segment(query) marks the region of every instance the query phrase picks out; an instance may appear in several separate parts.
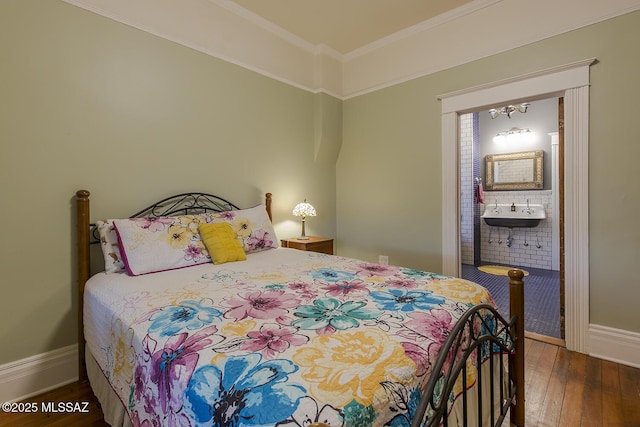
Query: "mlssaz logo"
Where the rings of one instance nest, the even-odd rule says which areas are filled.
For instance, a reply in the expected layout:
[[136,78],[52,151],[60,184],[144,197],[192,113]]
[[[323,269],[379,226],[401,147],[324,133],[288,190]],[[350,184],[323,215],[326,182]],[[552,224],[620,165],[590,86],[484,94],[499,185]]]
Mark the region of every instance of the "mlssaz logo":
[[89,413],[89,402],[41,402],[41,412],[54,413]]

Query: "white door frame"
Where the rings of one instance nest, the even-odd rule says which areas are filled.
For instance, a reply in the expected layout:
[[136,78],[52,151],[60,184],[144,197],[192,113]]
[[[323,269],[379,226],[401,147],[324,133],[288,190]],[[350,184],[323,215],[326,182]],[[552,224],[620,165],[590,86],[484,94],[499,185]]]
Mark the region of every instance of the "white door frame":
[[552,97],[564,97],[564,156],[565,162],[564,195],[565,216],[564,220],[565,278],[565,340],[567,349],[584,353],[589,352],[589,277],[588,174],[589,108],[589,69],[596,59],[589,59],[558,67],[446,94],[440,96],[442,113],[442,226],[443,274],[460,276],[460,226],[458,116],[465,113],[497,107],[510,103],[530,101]]

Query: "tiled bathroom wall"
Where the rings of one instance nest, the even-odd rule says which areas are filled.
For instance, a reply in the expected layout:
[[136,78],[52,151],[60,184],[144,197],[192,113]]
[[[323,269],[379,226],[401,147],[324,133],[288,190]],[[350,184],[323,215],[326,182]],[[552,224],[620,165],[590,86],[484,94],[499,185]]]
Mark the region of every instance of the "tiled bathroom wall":
[[529,228],[515,228],[511,229],[512,237],[511,247],[506,246],[506,240],[509,234],[509,229],[502,227],[492,227],[481,221],[481,257],[483,263],[493,263],[552,270],[552,236],[553,200],[551,190],[528,190],[526,191],[497,191],[485,192],[484,204],[481,209],[483,213],[485,207],[496,203],[501,204],[526,204],[528,199],[530,204],[540,204],[544,206],[546,214],[546,219],[542,220],[537,227]]

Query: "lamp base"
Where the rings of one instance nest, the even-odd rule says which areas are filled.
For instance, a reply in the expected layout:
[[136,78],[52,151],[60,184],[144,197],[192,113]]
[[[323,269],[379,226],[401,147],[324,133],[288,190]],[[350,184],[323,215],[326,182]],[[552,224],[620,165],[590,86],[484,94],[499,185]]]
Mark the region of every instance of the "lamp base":
[[305,227],[305,219],[306,219],[303,215],[301,222],[302,227],[301,230],[301,234],[298,238],[298,240],[308,240],[310,239],[306,236]]

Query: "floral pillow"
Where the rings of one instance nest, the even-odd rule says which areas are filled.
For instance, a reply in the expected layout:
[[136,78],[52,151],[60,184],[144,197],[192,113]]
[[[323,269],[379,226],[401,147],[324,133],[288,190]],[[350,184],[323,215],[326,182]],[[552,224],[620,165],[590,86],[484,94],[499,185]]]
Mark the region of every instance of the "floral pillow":
[[138,275],[186,267],[206,263],[211,261],[209,254],[200,236],[198,229],[199,224],[207,222],[207,217],[203,215],[183,215],[172,217],[119,219],[113,220],[119,243],[119,247],[127,273],[131,275]]
[[230,224],[238,239],[242,244],[245,253],[248,254],[264,250],[278,247],[278,241],[272,224],[264,205],[259,205],[252,208],[240,210],[217,213],[212,213],[202,214],[207,218],[207,222],[218,222],[225,221]]
[[96,227],[99,233],[101,248],[103,253],[105,264],[105,274],[125,272],[125,267],[120,253],[117,234],[113,225],[113,220],[106,220],[104,221],[96,221]]

